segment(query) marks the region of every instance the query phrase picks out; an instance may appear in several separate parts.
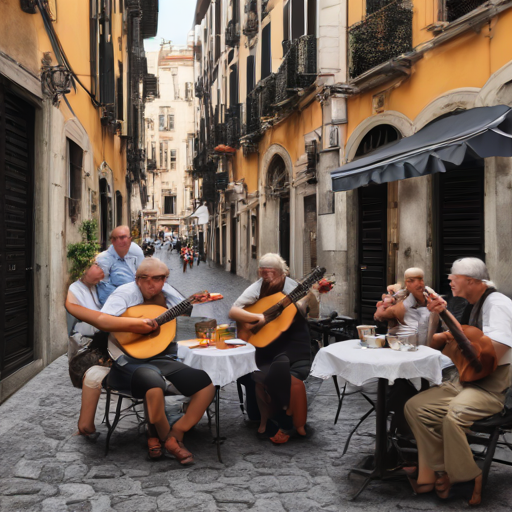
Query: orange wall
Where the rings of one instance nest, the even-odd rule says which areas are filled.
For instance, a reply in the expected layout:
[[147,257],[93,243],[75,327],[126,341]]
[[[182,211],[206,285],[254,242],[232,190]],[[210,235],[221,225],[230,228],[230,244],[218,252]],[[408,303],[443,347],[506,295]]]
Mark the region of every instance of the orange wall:
[[244,158],[242,149],[238,150],[235,159],[235,171],[236,181],[244,178],[248,188],[248,193],[258,190],[258,179],[259,165],[268,148],[273,144],[280,144],[286,149],[290,156],[292,163],[295,164],[298,158],[305,153],[304,135],[322,126],[322,110],[320,105],[316,100],[303,111],[294,113],[277,125],[267,130],[259,144],[259,153],[251,154],[248,158]]
[[479,33],[470,31],[427,52],[414,66],[411,76],[395,89],[391,89],[392,82],[347,100],[348,118],[347,140],[358,125],[365,119],[373,115],[372,108],[372,97],[379,92],[390,89],[386,95],[385,110],[399,111],[412,120],[431,102],[443,94],[454,89],[471,87],[480,88],[484,85],[492,74],[512,59],[512,46],[510,36],[512,32],[512,9],[501,14],[491,25],[485,25]]

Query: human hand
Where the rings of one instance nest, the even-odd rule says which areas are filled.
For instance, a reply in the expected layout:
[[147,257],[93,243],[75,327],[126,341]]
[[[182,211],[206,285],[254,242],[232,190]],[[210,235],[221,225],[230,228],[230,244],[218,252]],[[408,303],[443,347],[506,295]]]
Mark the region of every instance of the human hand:
[[262,314],[253,314],[255,319],[251,322],[250,323],[251,327],[250,328],[251,332],[256,333],[266,324],[266,319],[264,315]]
[[157,323],[154,319],[140,319],[137,323],[133,328],[132,331],[138,334],[149,334],[155,330],[159,327]]
[[439,296],[435,295],[431,295],[426,295],[427,307],[430,312],[441,313],[446,310],[447,306],[447,302]]

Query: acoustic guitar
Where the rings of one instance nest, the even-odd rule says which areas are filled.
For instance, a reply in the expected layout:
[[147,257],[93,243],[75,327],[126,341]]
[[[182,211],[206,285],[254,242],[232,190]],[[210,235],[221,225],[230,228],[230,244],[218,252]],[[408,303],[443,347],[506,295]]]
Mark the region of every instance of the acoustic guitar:
[[301,281],[298,285],[290,294],[286,295],[281,292],[260,299],[255,303],[244,308],[248,312],[265,315],[265,324],[257,330],[254,326],[254,324],[248,323],[237,322],[237,337],[259,348],[265,347],[271,343],[290,327],[295,317],[297,310],[295,303],[306,295],[313,284],[321,280],[327,270],[322,267],[317,267]]
[[211,294],[205,291],[194,294],[177,305],[168,309],[164,307],[156,305],[139,305],[128,308],[120,317],[139,318],[154,318],[159,326],[156,330],[148,334],[140,334],[125,332],[115,332],[111,333],[127,354],[138,359],[147,359],[155,356],[163,352],[174,339],[176,334],[176,318],[181,315],[187,312],[192,305],[198,304],[202,304],[223,298],[221,294]]

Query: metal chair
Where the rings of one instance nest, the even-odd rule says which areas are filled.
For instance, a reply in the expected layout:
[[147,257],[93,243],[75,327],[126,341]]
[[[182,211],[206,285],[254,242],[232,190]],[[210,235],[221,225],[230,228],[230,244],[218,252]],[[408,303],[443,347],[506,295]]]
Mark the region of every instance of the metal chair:
[[[476,460],[483,460],[482,473],[483,480],[482,487],[484,489],[487,481],[490,468],[493,462],[510,466],[512,466],[512,462],[495,457],[495,451],[497,447],[506,447],[512,451],[512,444],[504,438],[504,434],[508,433],[512,433],[512,408],[505,407],[502,412],[481,420],[475,422],[470,428],[471,432],[467,435],[469,443],[473,446],[473,452]],[[483,450],[477,452],[475,445],[483,447]]]

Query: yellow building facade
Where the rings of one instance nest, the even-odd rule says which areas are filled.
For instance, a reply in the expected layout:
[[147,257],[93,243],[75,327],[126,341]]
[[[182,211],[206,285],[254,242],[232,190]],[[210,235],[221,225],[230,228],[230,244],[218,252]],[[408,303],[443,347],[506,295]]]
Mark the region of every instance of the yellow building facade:
[[[82,220],[94,218],[98,220],[100,240],[105,247],[110,232],[116,225],[131,224],[130,199],[138,199],[139,184],[143,179],[142,124],[132,106],[144,109],[141,94],[144,75],[142,37],[156,34],[157,1],[82,0],[74,2],[55,0],[7,0],[0,3],[0,201],[0,219],[3,247],[0,264],[5,271],[1,277],[0,401],[6,398],[25,382],[67,349],[67,332],[64,302],[68,284],[67,244],[80,240],[78,228]],[[146,26],[141,21],[142,8],[147,12]],[[140,30],[134,38],[134,25]]]
[[[345,91],[347,114],[343,147],[340,154],[341,172],[344,164],[378,151],[379,147],[413,135],[431,123],[470,109],[512,104],[511,88],[508,84],[512,71],[512,49],[510,42],[512,23],[512,3],[504,1],[479,2],[438,0],[397,1],[348,0],[348,70]],[[340,222],[352,219],[346,230],[347,261],[352,262],[343,274],[346,284],[357,291],[346,303],[345,311],[364,320],[372,320],[375,302],[387,284],[402,279],[405,268],[419,266],[426,270],[426,282],[445,294],[449,292],[446,275],[454,259],[466,256],[480,257],[486,261],[492,277],[504,293],[512,294],[512,278],[507,270],[512,233],[508,219],[510,214],[512,173],[510,158],[498,157],[474,158],[443,172],[409,179],[378,184],[339,193],[351,211]],[[384,53],[406,33],[409,41],[389,59],[373,60],[379,51]],[[360,45],[366,37],[373,39],[372,54]]]

